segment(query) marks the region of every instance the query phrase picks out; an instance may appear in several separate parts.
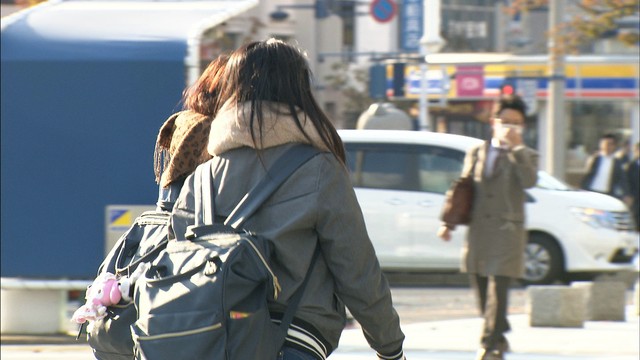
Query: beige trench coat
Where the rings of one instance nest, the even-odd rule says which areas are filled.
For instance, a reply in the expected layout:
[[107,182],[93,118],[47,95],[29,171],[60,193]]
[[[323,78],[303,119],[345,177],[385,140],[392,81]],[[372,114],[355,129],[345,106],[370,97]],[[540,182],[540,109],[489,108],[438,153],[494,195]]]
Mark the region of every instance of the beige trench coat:
[[538,155],[536,151],[524,146],[517,147],[506,152],[504,156],[498,158],[492,175],[485,175],[485,165],[490,143],[487,142],[471,149],[466,155],[461,176],[466,176],[473,170],[475,190],[472,218],[463,250],[462,271],[487,276],[498,275],[519,278],[524,274],[524,250],[527,239],[524,227],[525,215],[524,205],[526,200],[525,189],[535,186],[537,181]]

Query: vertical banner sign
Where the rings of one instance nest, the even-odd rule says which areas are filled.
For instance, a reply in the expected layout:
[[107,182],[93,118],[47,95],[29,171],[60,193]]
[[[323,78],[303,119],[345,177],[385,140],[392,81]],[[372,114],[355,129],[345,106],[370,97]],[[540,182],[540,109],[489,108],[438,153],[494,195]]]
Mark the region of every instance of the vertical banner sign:
[[400,34],[401,37],[400,41],[402,50],[406,52],[420,52],[420,40],[423,35],[423,0],[405,0],[401,3]]
[[537,87],[538,89],[537,79],[517,79],[517,85],[518,91],[520,94],[527,107],[527,115],[533,115],[538,111],[537,106]]
[[482,97],[484,92],[484,79],[483,66],[456,66],[456,81],[457,95],[463,97]]

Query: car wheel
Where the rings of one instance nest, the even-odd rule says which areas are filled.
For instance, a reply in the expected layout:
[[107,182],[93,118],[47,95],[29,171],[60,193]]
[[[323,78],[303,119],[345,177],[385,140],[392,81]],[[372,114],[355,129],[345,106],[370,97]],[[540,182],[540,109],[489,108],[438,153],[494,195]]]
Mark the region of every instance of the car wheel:
[[554,240],[542,234],[530,234],[528,243],[525,248],[525,274],[522,282],[527,285],[546,284],[550,284],[561,278],[564,271],[563,266],[563,259],[562,252]]

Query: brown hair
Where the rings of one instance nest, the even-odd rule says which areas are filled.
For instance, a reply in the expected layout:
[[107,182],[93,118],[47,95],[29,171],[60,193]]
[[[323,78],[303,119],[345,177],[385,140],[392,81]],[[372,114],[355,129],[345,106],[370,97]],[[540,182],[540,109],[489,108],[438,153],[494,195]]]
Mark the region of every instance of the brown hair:
[[222,104],[219,97],[220,93],[221,81],[225,66],[229,58],[228,54],[221,54],[216,59],[212,60],[195,84],[185,90],[183,94],[183,108],[186,110],[191,110],[201,114],[213,117],[217,112]]
[[154,154],[154,171],[157,181],[162,187],[166,187],[171,183],[194,171],[195,167],[211,158],[206,149],[212,120],[222,104],[220,100],[220,92],[222,75],[229,56],[224,54],[212,60],[195,84],[184,90],[182,99],[184,111],[173,114],[163,125],[158,134]]

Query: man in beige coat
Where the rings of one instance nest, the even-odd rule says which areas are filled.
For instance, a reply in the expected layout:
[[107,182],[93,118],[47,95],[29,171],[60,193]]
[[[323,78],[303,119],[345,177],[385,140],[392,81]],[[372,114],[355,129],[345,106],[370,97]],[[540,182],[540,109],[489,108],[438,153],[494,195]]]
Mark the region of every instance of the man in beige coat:
[[[524,250],[527,239],[524,227],[525,216],[524,207],[526,198],[525,189],[533,186],[537,183],[538,153],[523,144],[522,138],[525,116],[525,104],[517,96],[500,100],[496,114],[490,121],[493,129],[491,140],[471,149],[466,155],[462,173],[463,178],[473,173],[474,185],[474,200],[471,220],[465,244],[462,271],[469,272],[471,282],[476,292],[481,313],[484,317],[484,329],[477,360],[504,359],[504,354],[509,348],[507,340],[503,334],[511,329],[507,319],[508,291],[511,280],[522,277],[524,270]],[[443,240],[448,241],[456,224],[444,224],[437,233]]]

